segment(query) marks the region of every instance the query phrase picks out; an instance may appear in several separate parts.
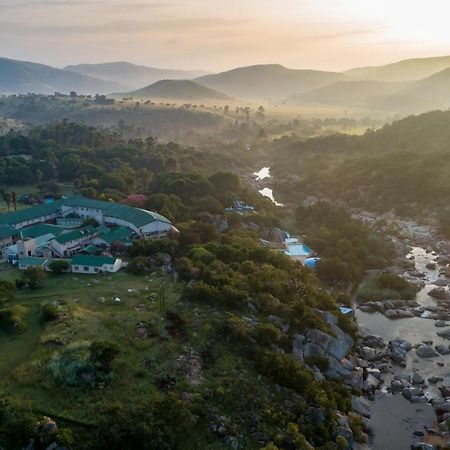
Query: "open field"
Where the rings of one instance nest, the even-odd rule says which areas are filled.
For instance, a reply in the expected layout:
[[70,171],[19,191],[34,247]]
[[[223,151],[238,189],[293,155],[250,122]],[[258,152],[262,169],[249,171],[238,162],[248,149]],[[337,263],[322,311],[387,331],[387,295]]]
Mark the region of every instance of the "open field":
[[[36,193],[37,189],[35,184],[28,185],[10,185],[4,188],[8,191],[15,191],[21,194],[27,194]],[[60,184],[60,190],[61,195],[73,195],[74,190],[73,185],[69,184]],[[0,197],[0,213],[8,212],[7,206],[5,202]],[[27,209],[30,206],[21,203],[17,203],[17,210]],[[11,206],[11,211],[14,211],[12,204]]]

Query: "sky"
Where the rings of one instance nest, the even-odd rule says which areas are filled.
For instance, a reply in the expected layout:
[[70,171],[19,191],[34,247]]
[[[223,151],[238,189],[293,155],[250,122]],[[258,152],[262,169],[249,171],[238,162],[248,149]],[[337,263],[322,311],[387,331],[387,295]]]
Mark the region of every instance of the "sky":
[[308,68],[337,71],[359,66],[385,64],[405,58],[450,55],[450,30],[447,23],[450,12],[450,0],[145,0],[0,0],[0,56],[43,63],[61,67],[68,64],[125,61],[156,67],[218,71],[251,64],[279,63],[291,68]]

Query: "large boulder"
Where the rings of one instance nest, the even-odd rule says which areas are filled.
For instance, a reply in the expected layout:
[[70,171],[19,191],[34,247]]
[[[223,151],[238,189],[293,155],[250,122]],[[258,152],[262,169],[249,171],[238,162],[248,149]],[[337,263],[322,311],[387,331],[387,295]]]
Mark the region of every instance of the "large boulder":
[[383,312],[384,316],[392,320],[405,318],[409,318],[414,317],[413,313],[407,310],[399,309],[390,309]]
[[396,339],[389,342],[390,356],[393,361],[398,364],[402,366],[406,366],[406,355],[412,348],[411,344],[408,341],[400,339]]
[[439,331],[436,334],[440,337],[447,339],[450,339],[450,328],[446,328],[446,329]]
[[341,330],[337,333],[335,337],[316,329],[312,329],[307,332],[307,339],[311,342],[322,348],[327,354],[332,356],[337,359],[340,360],[346,356],[349,352],[353,345],[353,341],[352,338]]
[[433,348],[431,345],[422,345],[416,349],[416,353],[418,357],[425,358],[430,358],[438,356],[438,354]]
[[447,291],[442,287],[432,288],[428,293],[428,295],[436,299],[441,300],[446,300],[450,299],[450,293]]

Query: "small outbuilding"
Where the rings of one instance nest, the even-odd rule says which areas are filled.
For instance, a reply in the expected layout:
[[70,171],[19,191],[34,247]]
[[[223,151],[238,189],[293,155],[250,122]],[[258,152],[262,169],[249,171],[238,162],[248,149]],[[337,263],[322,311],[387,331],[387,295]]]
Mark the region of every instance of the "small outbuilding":
[[92,274],[99,273],[103,272],[114,273],[118,272],[122,267],[122,260],[118,258],[105,256],[76,255],[72,259],[72,272],[77,273],[81,273]]

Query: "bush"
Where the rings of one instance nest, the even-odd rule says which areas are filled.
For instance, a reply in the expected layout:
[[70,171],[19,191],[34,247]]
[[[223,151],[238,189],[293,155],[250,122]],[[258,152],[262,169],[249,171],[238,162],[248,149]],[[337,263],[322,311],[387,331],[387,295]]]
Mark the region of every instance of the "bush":
[[44,283],[45,273],[43,267],[28,267],[23,273],[24,280],[27,286],[31,289],[35,289],[43,287]]
[[57,319],[59,315],[59,310],[57,306],[52,303],[47,303],[42,306],[41,311],[42,317],[45,322],[48,322],[53,321]]
[[100,371],[106,373],[110,372],[112,363],[115,358],[120,352],[118,345],[113,342],[107,341],[94,341],[90,346],[89,350],[91,351],[90,359],[93,363],[95,368]]
[[53,273],[57,274],[61,274],[68,271],[70,268],[70,264],[68,261],[60,259],[55,259],[50,263],[49,268]]
[[138,257],[133,259],[127,264],[126,271],[133,274],[138,275],[145,275],[151,272],[151,263],[148,257]]
[[25,317],[27,309],[21,306],[16,305],[2,310],[0,310],[0,327],[4,332],[11,333],[21,333],[26,329],[27,325]]

